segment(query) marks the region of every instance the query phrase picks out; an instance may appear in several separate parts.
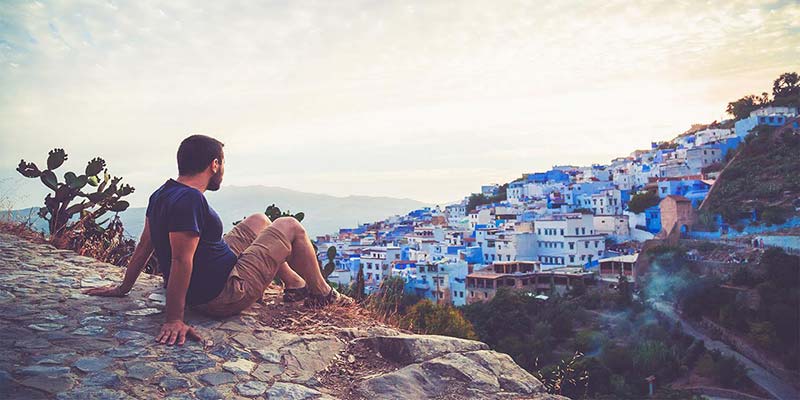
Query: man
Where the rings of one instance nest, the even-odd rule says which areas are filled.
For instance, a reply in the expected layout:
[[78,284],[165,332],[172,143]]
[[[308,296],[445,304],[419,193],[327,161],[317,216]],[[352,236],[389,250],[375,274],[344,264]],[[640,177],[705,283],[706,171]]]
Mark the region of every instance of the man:
[[206,190],[215,191],[220,188],[224,173],[223,144],[214,138],[202,135],[193,135],[182,141],[177,154],[179,174],[177,180],[170,178],[150,196],[143,233],[128,265],[121,285],[90,289],[84,292],[91,295],[121,297],[129,292],[154,250],[167,284],[166,319],[156,340],[161,343],[182,345],[187,337],[200,341],[199,333],[183,322],[184,307],[189,305],[208,315],[219,317],[237,314],[259,300],[276,275],[284,282],[284,301],[305,300],[308,307],[319,307],[331,304],[349,305],[353,300],[340,294],[328,285],[321,274],[313,247],[303,226],[293,217],[278,218],[272,224],[264,214],[253,214],[238,224],[222,238],[223,225],[218,215],[208,204],[203,194]]

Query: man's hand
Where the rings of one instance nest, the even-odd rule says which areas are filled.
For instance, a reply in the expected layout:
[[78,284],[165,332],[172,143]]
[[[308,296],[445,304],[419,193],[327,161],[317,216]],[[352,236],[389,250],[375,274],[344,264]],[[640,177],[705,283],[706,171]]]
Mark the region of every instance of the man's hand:
[[83,291],[82,293],[88,295],[108,297],[123,297],[128,293],[119,286],[115,285],[110,285],[110,286],[91,288]]
[[184,343],[187,336],[191,339],[201,341],[202,339],[192,326],[187,325],[182,321],[170,321],[163,324],[160,332],[156,339],[158,343],[171,345],[176,344],[176,339],[178,345],[182,345]]

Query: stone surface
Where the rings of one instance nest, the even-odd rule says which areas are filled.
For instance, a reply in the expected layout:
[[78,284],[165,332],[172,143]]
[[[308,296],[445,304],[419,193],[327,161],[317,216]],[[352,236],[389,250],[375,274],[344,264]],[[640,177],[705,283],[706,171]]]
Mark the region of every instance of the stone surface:
[[240,375],[245,375],[250,373],[255,368],[256,364],[253,362],[246,359],[239,359],[227,362],[223,364],[223,369],[232,373]]
[[152,377],[158,372],[158,368],[155,367],[145,362],[132,362],[130,363],[126,363],[127,376],[130,378],[142,381],[146,381]]
[[84,357],[79,359],[75,362],[74,366],[83,372],[93,372],[101,370],[109,366],[113,361],[111,358]]
[[[506,355],[489,351],[484,343],[444,337],[405,334],[378,324],[357,328],[330,328],[326,334],[292,333],[268,326],[259,319],[259,304],[239,316],[214,320],[187,309],[185,318],[207,341],[188,341],[182,346],[163,346],[154,342],[164,317],[164,291],[162,278],[143,273],[129,295],[118,299],[81,295],[81,289],[120,282],[125,269],[0,233],[0,398],[21,399],[203,399],[321,399],[363,397],[368,399],[413,398],[481,399],[502,398],[548,399],[540,383]],[[351,374],[369,358],[384,368],[367,373]],[[302,310],[298,309],[297,320],[309,317]]]
[[265,393],[269,385],[259,381],[248,381],[236,385],[237,392],[243,396],[250,397],[254,397],[259,396]]
[[488,349],[487,345],[481,342],[457,338],[432,335],[397,335],[393,336],[380,336],[364,339],[385,358],[405,364],[425,361],[446,354]]
[[421,363],[411,364],[396,371],[366,380],[358,384],[356,390],[361,396],[377,399],[390,399],[407,396],[421,398],[462,396],[477,398],[494,398],[509,393],[516,393],[536,398],[551,398],[555,399],[563,397],[544,395],[542,384],[534,377],[522,369],[507,355],[485,350],[463,353],[449,353]]
[[266,393],[268,399],[300,400],[319,398],[323,394],[318,391],[298,384],[283,382],[276,382]]
[[191,386],[190,382],[184,378],[176,377],[164,377],[159,381],[159,386],[166,391],[171,391],[182,388],[187,388]]
[[235,375],[229,372],[214,372],[200,375],[199,378],[201,381],[211,385],[216,386],[234,382],[238,381],[237,380]]
[[204,400],[221,400],[226,399],[224,395],[214,388],[210,387],[204,387],[195,391],[194,394],[197,399]]

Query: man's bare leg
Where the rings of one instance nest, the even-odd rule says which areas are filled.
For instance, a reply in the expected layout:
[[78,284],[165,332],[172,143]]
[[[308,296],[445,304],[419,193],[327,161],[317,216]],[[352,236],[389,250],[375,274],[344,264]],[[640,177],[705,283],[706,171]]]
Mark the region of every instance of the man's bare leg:
[[290,242],[292,249],[286,260],[291,268],[301,276],[305,281],[311,293],[315,295],[326,295],[331,292],[331,288],[327,283],[321,273],[314,249],[304,227],[295,219],[291,217],[282,217],[275,220],[271,225],[278,229]]
[[[289,265],[287,262],[283,262],[279,267],[277,271],[277,276],[283,283],[285,288],[294,289],[304,287],[306,283],[301,276],[296,273]],[[257,234],[268,227],[271,223],[268,217],[263,214],[259,213],[250,215],[241,222],[249,227]]]

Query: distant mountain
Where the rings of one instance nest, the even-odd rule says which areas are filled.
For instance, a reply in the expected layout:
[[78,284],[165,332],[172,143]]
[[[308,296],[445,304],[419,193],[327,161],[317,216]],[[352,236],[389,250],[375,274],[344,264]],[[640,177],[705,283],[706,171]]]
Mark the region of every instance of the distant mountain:
[[[274,204],[283,210],[295,213],[301,211],[306,214],[303,223],[312,237],[319,235],[336,232],[339,228],[354,227],[361,223],[378,221],[397,214],[405,214],[413,210],[431,205],[411,199],[402,199],[387,197],[357,196],[338,197],[329,195],[302,192],[278,187],[258,186],[224,186],[219,192],[205,192],[210,205],[220,216],[227,231],[233,222],[255,212],[264,212],[267,206]],[[145,208],[131,208],[120,214],[127,231],[132,235],[138,237],[143,229]],[[31,220],[37,220],[38,207],[12,211],[12,217],[19,219],[32,214]],[[38,229],[46,230],[47,226],[46,221],[38,220],[34,224]]]

